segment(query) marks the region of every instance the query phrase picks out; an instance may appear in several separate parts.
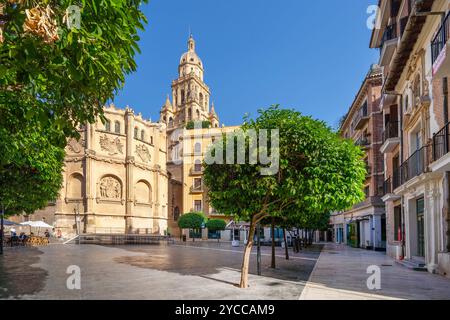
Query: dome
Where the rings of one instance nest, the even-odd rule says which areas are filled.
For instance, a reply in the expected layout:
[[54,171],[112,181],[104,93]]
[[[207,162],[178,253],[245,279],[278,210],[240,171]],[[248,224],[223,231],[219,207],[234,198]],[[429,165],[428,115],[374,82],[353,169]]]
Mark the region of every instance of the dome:
[[202,68],[203,68],[203,65],[201,60],[198,56],[194,51],[187,51],[189,52],[184,53],[181,58],[180,61],[180,65],[187,64],[194,64]]
[[195,41],[192,36],[189,37],[188,44],[188,51],[183,54],[180,59],[180,66],[187,64],[194,65],[203,69],[203,64],[201,60],[195,51]]

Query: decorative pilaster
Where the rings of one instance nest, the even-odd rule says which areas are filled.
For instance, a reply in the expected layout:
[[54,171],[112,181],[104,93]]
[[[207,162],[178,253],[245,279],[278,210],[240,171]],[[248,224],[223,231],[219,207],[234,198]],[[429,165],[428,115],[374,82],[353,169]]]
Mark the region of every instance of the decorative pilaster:
[[126,132],[126,156],[125,161],[126,175],[125,186],[126,184],[125,213],[125,233],[131,232],[133,228],[132,221],[133,200],[134,196],[133,189],[133,173],[134,159],[133,152],[134,136],[133,138],[134,130],[134,114],[132,110],[127,107],[125,112]]

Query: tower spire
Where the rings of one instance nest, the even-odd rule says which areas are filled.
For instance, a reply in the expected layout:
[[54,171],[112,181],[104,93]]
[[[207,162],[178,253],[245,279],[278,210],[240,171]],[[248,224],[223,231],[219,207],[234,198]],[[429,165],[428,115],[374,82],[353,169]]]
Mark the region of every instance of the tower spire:
[[191,52],[195,52],[195,41],[192,35],[192,33],[190,33],[188,41],[188,51]]

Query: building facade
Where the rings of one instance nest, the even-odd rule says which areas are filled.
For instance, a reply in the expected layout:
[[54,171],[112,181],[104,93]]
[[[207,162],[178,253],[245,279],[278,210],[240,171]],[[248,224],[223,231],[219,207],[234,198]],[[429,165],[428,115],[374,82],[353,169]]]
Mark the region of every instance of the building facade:
[[168,207],[167,191],[168,185],[168,174],[166,170],[166,138],[165,125],[144,120],[141,115],[135,115],[131,108],[118,109],[112,105],[104,108],[105,124],[98,119],[96,123],[85,125],[79,131],[80,139],[70,139],[66,148],[66,156],[63,176],[64,180],[60,195],[53,207],[55,228],[60,229],[63,235],[68,236],[80,233],[130,233],[163,234],[167,231]]
[[384,174],[384,167],[383,158],[380,150],[382,138],[383,121],[380,109],[380,104],[382,77],[382,69],[377,65],[373,65],[366,76],[356,97],[341,125],[340,132],[343,138],[352,140],[364,150],[364,160],[366,164],[367,174],[364,186],[366,198],[363,202],[357,204],[349,211],[332,214],[331,219],[334,230],[334,240],[339,243],[345,243],[354,247],[375,250],[384,250],[386,246],[385,229],[386,221],[384,204],[381,200]]
[[450,1],[446,0],[426,0],[422,1],[404,0],[381,0],[378,16],[380,27],[373,30],[370,47],[380,49],[380,65],[383,69],[383,86],[381,104],[384,122],[383,144],[381,150],[384,154],[385,164],[384,200],[387,214],[387,253],[410,268],[425,268],[430,272],[450,273],[448,224],[449,220],[449,191],[448,169],[445,163],[446,147],[448,115],[446,109],[448,88],[445,53],[447,40],[448,24],[447,19]]

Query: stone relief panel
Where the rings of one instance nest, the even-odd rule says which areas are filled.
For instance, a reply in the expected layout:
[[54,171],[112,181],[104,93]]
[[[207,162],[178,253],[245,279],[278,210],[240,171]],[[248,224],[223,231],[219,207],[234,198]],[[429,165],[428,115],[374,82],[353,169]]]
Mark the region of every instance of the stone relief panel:
[[73,138],[69,138],[67,146],[69,150],[70,151],[77,154],[78,154],[82,151],[85,146],[85,142],[83,138],[80,138],[80,140],[77,140]]
[[109,138],[105,133],[104,135],[100,137],[100,146],[102,151],[106,151],[110,155],[123,154],[123,145],[119,138],[117,136],[115,139]]
[[140,145],[136,147],[136,152],[137,154],[143,162],[149,163],[151,161],[151,157],[149,149],[144,145]]
[[122,186],[119,180],[116,178],[112,176],[106,176],[101,179],[98,186],[98,195],[97,200],[103,200],[122,201]]

